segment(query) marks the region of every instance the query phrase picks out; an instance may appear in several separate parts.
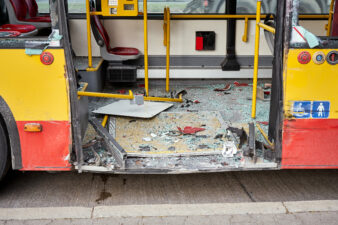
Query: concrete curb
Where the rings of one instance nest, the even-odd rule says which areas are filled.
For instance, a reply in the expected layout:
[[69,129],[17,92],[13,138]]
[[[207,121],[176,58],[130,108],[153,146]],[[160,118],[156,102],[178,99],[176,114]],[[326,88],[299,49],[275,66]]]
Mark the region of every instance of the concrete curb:
[[48,219],[91,219],[92,208],[78,207],[45,207],[43,208],[0,208],[0,220],[27,220]]
[[324,200],[322,201],[307,201],[285,202],[268,202],[232,203],[193,204],[170,204],[148,205],[130,205],[108,206],[82,207],[56,207],[34,208],[0,208],[0,220],[29,220],[52,219],[91,219],[113,217],[159,217],[182,216],[199,216],[228,215],[259,214],[281,214],[307,212],[327,212],[338,211],[338,200]]
[[277,214],[286,213],[286,210],[282,203],[278,202],[274,202],[270,203],[235,203],[213,204],[183,204],[171,205],[167,204],[159,205],[142,205],[120,206],[99,206],[94,208],[93,215],[94,218],[117,217],[146,217],[153,216],[157,217],[172,216],[203,216],[222,215],[245,214]]
[[284,204],[287,209],[290,213],[310,212],[321,212],[325,211],[327,212],[338,211],[338,201],[336,200],[323,200],[321,201],[295,201],[285,202]]

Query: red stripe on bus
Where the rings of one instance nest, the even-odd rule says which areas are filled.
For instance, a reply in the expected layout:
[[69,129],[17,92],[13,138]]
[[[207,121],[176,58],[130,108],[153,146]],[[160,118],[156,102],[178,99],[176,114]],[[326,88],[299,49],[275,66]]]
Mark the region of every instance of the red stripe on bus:
[[[48,170],[59,171],[70,170],[71,166],[69,162],[69,157],[71,145],[71,127],[69,121],[17,121],[17,125],[19,133],[20,139],[22,158],[22,162],[23,166],[22,170]],[[24,126],[28,123],[38,123],[42,125],[42,132],[30,132],[24,131]]]
[[282,168],[295,169],[304,168],[302,169],[333,168],[338,168],[338,119],[296,119],[292,120],[285,120],[283,133]]

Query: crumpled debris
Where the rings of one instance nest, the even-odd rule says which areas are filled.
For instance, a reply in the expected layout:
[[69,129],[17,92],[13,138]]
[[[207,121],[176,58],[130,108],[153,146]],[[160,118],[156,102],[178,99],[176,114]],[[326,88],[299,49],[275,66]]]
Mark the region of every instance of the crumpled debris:
[[151,147],[149,145],[145,145],[143,144],[139,146],[139,150],[142,151],[150,151]]
[[149,137],[144,137],[143,140],[147,142],[149,142],[153,140]]
[[181,91],[176,94],[175,93],[175,98],[179,98],[181,94],[182,96],[182,97],[187,94],[187,91],[185,90],[183,90]]
[[209,146],[205,144],[200,144],[202,145],[198,145],[197,149],[209,149],[210,147]]
[[125,94],[126,92],[126,90],[125,89],[121,89],[116,91],[121,94]]
[[171,146],[167,149],[170,151],[175,151],[175,147],[173,146]]
[[229,142],[225,142],[223,145],[222,155],[225,157],[234,157],[234,156],[237,152],[237,148],[234,142],[232,141],[227,141]]
[[193,101],[189,99],[185,99],[185,103],[181,105],[181,109],[182,108],[186,107],[187,108],[194,104],[197,104],[201,103],[201,102],[197,100]]
[[232,133],[236,135],[239,139],[239,143],[238,148],[240,148],[241,149],[244,143],[246,143],[248,139],[248,135],[247,134],[243,128],[240,129],[235,127],[231,127],[227,128],[227,131]]
[[234,85],[237,87],[249,86],[249,84],[245,83],[240,83],[236,81],[235,80]]
[[269,125],[269,122],[265,121],[258,121],[256,122],[262,125],[267,125],[265,126]]
[[198,132],[206,130],[204,129],[206,128],[201,128],[186,126],[183,130],[179,127],[177,127],[180,132],[184,134],[194,134]]
[[218,134],[213,138],[215,139],[219,139],[223,138],[223,134]]
[[231,84],[227,83],[229,84],[226,84],[224,88],[217,88],[213,90],[217,92],[229,91],[231,88]]

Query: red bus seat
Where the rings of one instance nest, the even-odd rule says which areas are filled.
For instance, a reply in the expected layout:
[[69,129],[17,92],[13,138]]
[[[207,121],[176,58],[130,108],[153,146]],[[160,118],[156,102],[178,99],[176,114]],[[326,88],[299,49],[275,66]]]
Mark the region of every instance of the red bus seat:
[[138,55],[139,53],[138,49],[134,48],[118,47],[114,47],[116,48],[111,48],[107,51],[109,51],[109,53],[117,55],[132,56]]
[[100,17],[96,15],[92,15],[94,16],[91,16],[91,24],[93,31],[94,36],[97,42],[100,47],[100,51],[102,58],[108,61],[123,61],[127,60],[136,59],[140,56],[140,54],[139,50],[135,48],[125,47],[119,47],[111,48],[110,43],[110,39],[107,32],[106,31],[99,18]]
[[33,25],[38,29],[44,28],[51,27],[50,18],[35,16],[37,17],[29,17],[28,12],[28,8],[26,3],[25,0],[5,0],[6,6],[8,11],[9,19],[11,24],[21,24],[26,25],[28,24]]
[[50,16],[39,16],[38,10],[38,6],[35,0],[25,0],[26,5],[27,5],[29,17],[32,19],[39,20],[41,22],[51,22],[51,20]]
[[32,25],[28,25],[10,24],[0,25],[0,31],[10,31],[19,32],[21,37],[26,36],[32,36],[36,35],[38,31],[36,27]]

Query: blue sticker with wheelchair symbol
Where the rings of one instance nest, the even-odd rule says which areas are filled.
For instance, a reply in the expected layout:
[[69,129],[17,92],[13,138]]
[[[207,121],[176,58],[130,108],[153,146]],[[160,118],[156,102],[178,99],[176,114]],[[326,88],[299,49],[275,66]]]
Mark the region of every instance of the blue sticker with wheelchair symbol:
[[305,118],[310,118],[311,114],[311,105],[312,107],[311,101],[295,101],[293,105],[293,117],[298,118],[307,119]]
[[314,101],[312,105],[312,112],[311,114],[312,118],[324,118],[324,119],[329,117],[330,109],[330,102],[328,101]]

